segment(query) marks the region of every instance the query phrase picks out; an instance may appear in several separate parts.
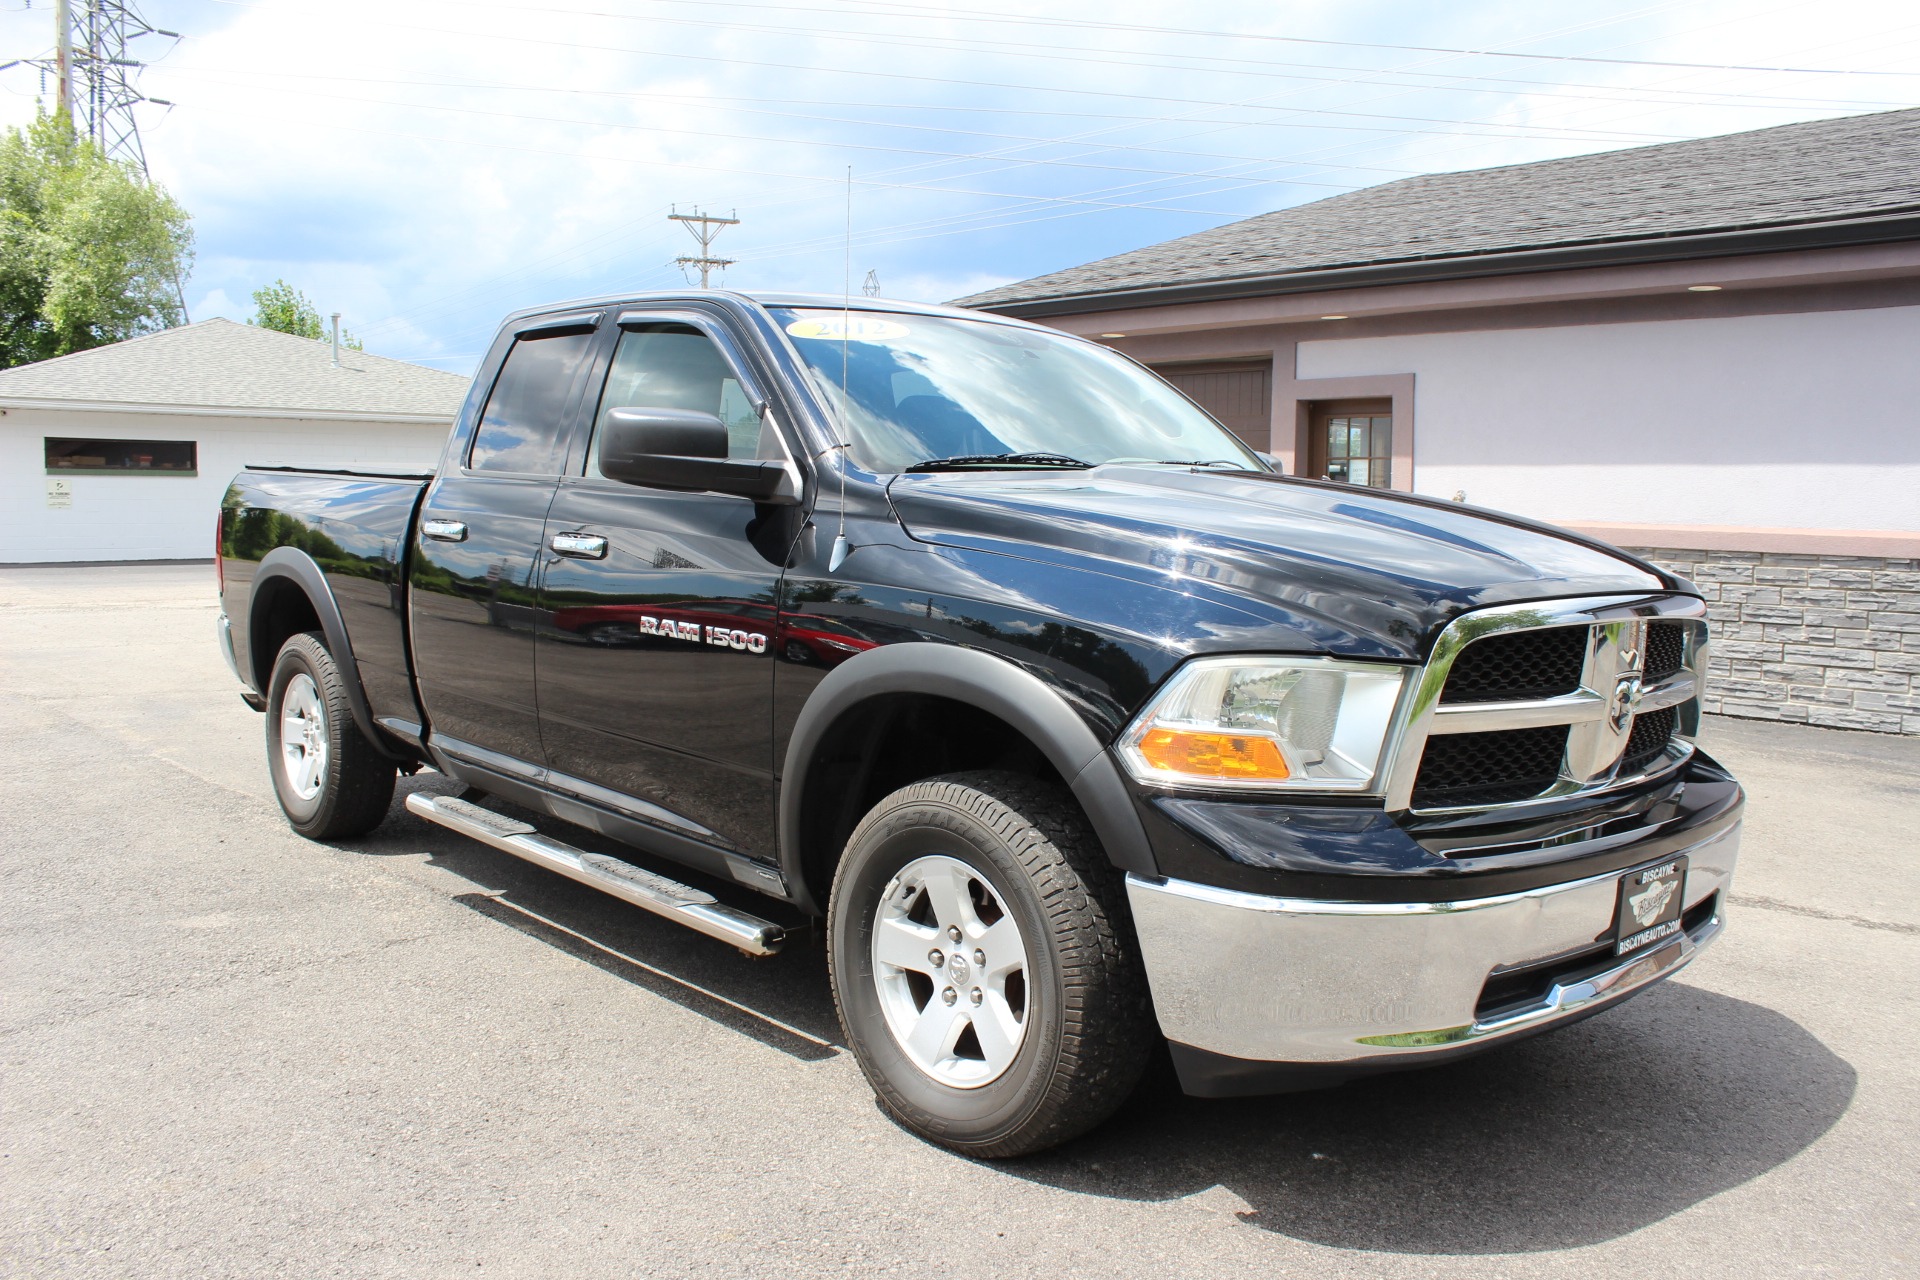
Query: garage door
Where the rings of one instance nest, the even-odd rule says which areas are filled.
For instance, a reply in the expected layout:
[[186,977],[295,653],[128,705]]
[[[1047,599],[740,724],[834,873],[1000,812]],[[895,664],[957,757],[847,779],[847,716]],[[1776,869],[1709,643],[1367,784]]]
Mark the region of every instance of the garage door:
[[1263,451],[1269,450],[1271,403],[1271,362],[1247,363],[1155,367],[1155,371],[1217,418],[1250,447]]

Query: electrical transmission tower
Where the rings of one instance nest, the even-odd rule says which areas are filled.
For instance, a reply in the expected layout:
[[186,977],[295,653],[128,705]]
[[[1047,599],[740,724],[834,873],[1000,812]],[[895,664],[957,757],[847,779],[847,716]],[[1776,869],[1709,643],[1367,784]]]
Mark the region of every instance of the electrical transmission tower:
[[869,297],[878,297],[881,292],[881,287],[876,269],[870,269],[867,273],[861,288],[863,295]]
[[[172,102],[140,94],[133,82],[144,62],[129,55],[131,43],[145,36],[162,36],[178,42],[179,33],[153,26],[126,0],[54,0],[56,36],[54,55],[0,64],[0,72],[24,64],[40,70],[42,93],[49,73],[56,79],[58,109],[77,135],[93,141],[108,159],[131,165],[143,179],[151,180],[134,111],[137,104],[152,103],[171,108]],[[189,321],[182,280],[174,280],[182,321]]]
[[708,288],[711,271],[733,265],[735,260],[711,257],[711,244],[724,227],[739,224],[737,216],[722,218],[703,214],[696,208],[694,213],[687,215],[671,212],[668,219],[681,222],[700,245],[699,256],[681,256],[674,260],[684,270],[698,267],[700,288]]
[[147,97],[138,91],[133,81],[144,63],[130,54],[131,43],[147,35],[179,39],[178,33],[152,26],[133,4],[118,0],[55,0],[56,47],[53,56],[6,64],[34,66],[57,79],[57,105],[71,122],[77,135],[91,139],[108,158],[131,163],[146,175],[146,160],[134,112],[136,105],[145,101],[171,107],[167,100]]

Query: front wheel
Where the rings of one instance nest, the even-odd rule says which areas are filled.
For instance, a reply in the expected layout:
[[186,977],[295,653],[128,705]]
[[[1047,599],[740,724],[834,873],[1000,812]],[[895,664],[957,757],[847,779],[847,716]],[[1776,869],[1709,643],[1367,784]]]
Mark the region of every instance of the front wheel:
[[291,826],[302,835],[318,841],[349,838],[368,833],[384,819],[392,800],[397,768],[369,742],[352,717],[345,680],[318,632],[291,636],[278,654],[269,683],[266,729],[269,766],[277,798]]
[[952,1149],[979,1157],[1011,1157],[1054,1146],[1096,1126],[1126,1100],[1149,1059],[1156,1033],[1120,881],[1078,808],[1064,791],[1021,775],[984,772],[952,775],[911,785],[883,799],[855,829],[837,872],[829,906],[830,963],[834,993],[847,1040],[884,1107],[908,1129]]

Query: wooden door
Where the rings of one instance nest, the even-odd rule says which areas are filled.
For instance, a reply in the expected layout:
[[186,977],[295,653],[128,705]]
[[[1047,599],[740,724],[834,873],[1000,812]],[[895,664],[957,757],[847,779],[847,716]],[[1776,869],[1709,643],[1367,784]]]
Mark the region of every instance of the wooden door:
[[1271,362],[1242,362],[1159,367],[1154,370],[1231,430],[1244,443],[1255,450],[1268,451],[1271,437]]

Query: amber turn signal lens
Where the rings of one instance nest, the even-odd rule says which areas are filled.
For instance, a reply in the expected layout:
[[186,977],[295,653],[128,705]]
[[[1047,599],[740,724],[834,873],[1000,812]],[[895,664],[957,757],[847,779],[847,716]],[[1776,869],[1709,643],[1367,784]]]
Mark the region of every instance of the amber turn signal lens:
[[1276,741],[1264,737],[1152,728],[1140,739],[1137,749],[1141,757],[1154,768],[1187,775],[1246,780],[1283,780],[1290,774]]

